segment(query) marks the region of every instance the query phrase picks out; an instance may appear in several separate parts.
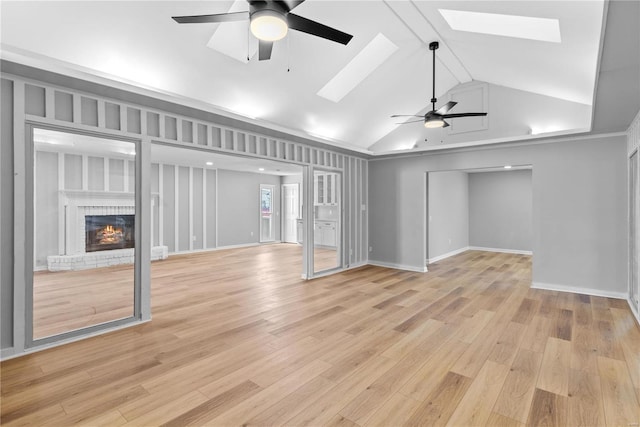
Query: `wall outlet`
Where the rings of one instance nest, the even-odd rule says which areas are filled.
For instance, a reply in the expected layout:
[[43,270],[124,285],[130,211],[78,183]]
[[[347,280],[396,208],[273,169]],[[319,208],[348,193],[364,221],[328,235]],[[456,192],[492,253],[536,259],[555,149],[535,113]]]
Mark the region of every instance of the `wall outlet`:
[[452,243],[452,239],[449,238],[448,241],[450,246]]
[[251,238],[252,237],[254,236],[254,232],[252,230],[250,233]]
[[197,238],[194,234],[192,237],[192,241],[196,241],[197,239]]
[[372,246],[369,246],[369,252],[372,252],[373,249]]

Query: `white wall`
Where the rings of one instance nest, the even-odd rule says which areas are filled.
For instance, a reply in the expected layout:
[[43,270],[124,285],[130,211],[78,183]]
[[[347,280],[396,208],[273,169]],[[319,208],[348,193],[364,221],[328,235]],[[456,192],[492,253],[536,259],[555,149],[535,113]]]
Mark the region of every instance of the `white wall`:
[[532,184],[533,198],[533,281],[540,284],[581,288],[591,292],[627,293],[627,218],[626,138],[622,136],[565,139],[557,143],[457,151],[431,155],[378,159],[369,161],[370,214],[369,243],[372,248],[369,259],[375,262],[400,264],[418,268],[424,264],[426,248],[422,237],[425,233],[425,183],[423,177],[425,172],[482,168],[504,165],[531,164],[534,171]]
[[469,190],[467,173],[463,172],[449,171],[451,172],[436,172],[428,174],[428,259],[432,262],[443,255],[458,251],[469,246]]
[[532,170],[514,170],[508,171],[468,173],[469,189],[469,246],[499,250],[511,250],[528,252],[532,250],[533,233],[532,204]]

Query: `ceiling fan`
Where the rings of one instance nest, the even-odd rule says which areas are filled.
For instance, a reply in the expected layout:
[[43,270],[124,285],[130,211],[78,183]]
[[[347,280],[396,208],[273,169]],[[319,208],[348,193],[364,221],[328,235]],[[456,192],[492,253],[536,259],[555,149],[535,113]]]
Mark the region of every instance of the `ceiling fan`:
[[250,20],[250,29],[252,33],[259,41],[259,61],[270,59],[273,46],[273,42],[280,40],[285,37],[289,29],[296,30],[345,45],[349,43],[353,36],[325,25],[291,13],[291,10],[300,5],[305,0],[286,0],[282,1],[264,0],[246,0],[249,4],[249,11],[236,12],[219,14],[188,16],[176,16],[172,17],[177,23],[215,23]]
[[432,106],[432,110],[423,115],[392,115],[391,118],[400,117],[420,117],[420,120],[412,120],[398,124],[403,124],[420,122],[424,122],[424,126],[427,128],[438,128],[451,126],[443,119],[452,118],[480,116],[486,116],[487,112],[481,113],[467,113],[447,114],[458,102],[450,101],[438,109],[435,108],[437,100],[435,96],[435,52],[439,47],[439,43],[436,41],[429,43],[429,48],[433,53],[433,96],[431,100]]

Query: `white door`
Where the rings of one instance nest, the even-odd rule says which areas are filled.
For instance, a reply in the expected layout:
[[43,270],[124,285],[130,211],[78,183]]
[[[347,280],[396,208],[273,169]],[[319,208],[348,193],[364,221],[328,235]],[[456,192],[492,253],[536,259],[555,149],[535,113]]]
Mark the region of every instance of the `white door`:
[[298,243],[297,234],[297,220],[299,217],[299,191],[298,184],[283,184],[282,188],[283,200],[283,241],[289,243]]

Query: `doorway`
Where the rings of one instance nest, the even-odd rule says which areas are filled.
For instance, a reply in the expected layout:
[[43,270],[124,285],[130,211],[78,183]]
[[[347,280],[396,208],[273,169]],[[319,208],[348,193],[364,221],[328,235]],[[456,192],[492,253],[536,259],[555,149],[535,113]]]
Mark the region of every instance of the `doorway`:
[[300,220],[299,185],[297,184],[282,184],[282,195],[283,205],[282,210],[283,214],[282,235],[282,241],[286,243],[296,243],[299,241],[298,234],[298,220]]

